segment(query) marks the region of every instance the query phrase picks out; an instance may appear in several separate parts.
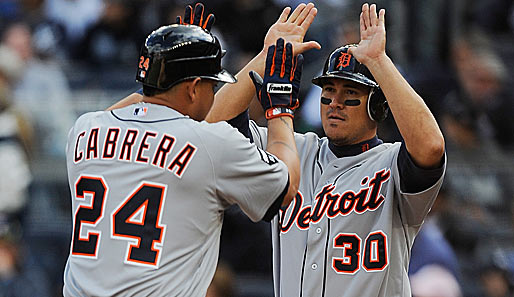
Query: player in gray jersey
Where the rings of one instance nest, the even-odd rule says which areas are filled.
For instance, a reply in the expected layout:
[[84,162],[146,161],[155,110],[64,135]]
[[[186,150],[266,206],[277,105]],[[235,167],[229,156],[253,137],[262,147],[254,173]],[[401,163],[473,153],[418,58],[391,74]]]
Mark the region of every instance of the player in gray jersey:
[[[214,89],[218,81],[232,83],[237,80],[221,67],[222,50],[218,41],[199,21],[198,26],[178,24],[162,27],[150,34],[142,48],[136,79],[143,84],[143,100],[139,103],[108,111],[91,112],[81,116],[69,132],[67,147],[67,168],[72,200],[73,231],[70,252],[64,275],[64,296],[169,296],[200,297],[205,295],[216,268],[224,209],[235,203],[254,221],[271,220],[282,205],[286,206],[298,191],[299,164],[290,117],[279,115],[268,121],[269,126],[266,151],[252,144],[235,129],[224,122],[212,124],[203,121],[214,101]],[[292,46],[278,43],[268,51],[283,59],[274,59],[276,67],[283,67],[287,73],[301,74],[301,63],[293,63]],[[277,77],[268,75],[263,78],[273,83]],[[297,93],[299,84],[292,88]]]
[[[442,183],[446,164],[444,139],[436,121],[422,99],[403,78],[385,52],[385,9],[378,12],[375,4],[362,6],[360,21],[360,44],[340,47],[331,53],[325,64],[323,74],[312,81],[322,88],[321,103],[321,118],[326,137],[320,138],[314,133],[294,134],[300,158],[302,172],[299,191],[288,207],[283,207],[272,223],[273,259],[275,296],[279,297],[390,296],[411,297],[410,287],[407,273],[412,243],[435,199]],[[260,147],[266,147],[269,130],[258,126],[252,121],[248,127],[247,113],[242,112],[252,98],[240,90],[236,104],[224,101],[224,96],[218,96],[210,115],[216,120],[232,119],[239,129]],[[403,139],[400,143],[383,143],[377,136],[377,124],[386,117],[390,108]],[[240,78],[238,88],[251,90],[252,80]],[[217,94],[231,93],[234,86],[226,85]],[[262,66],[254,71],[262,71]]]

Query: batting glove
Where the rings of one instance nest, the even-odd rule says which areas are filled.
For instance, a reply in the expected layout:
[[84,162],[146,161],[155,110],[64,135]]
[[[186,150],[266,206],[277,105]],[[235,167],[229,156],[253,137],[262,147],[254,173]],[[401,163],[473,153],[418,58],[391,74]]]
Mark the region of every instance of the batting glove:
[[303,62],[303,55],[299,55],[293,58],[293,54],[292,43],[287,43],[284,48],[284,40],[280,37],[275,44],[268,48],[264,79],[257,73],[251,70],[249,74],[255,86],[258,98],[265,113],[267,119],[285,115],[294,117],[293,110],[299,106],[298,98]]
[[212,13],[208,15],[206,19],[203,18],[204,12],[204,5],[201,3],[196,3],[193,13],[193,9],[191,5],[186,6],[184,18],[183,20],[180,16],[177,16],[176,21],[177,24],[188,25],[196,25],[201,27],[209,31],[211,30],[211,28],[215,21],[215,17]]

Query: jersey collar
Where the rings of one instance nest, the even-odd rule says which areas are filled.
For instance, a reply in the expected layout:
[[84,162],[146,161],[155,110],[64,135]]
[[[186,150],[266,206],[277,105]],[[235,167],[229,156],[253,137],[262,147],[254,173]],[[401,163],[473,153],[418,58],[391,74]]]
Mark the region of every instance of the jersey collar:
[[356,144],[350,145],[338,146],[334,144],[329,140],[329,144],[328,145],[330,149],[338,158],[351,156],[355,156],[383,143],[383,141],[376,136],[371,139]]

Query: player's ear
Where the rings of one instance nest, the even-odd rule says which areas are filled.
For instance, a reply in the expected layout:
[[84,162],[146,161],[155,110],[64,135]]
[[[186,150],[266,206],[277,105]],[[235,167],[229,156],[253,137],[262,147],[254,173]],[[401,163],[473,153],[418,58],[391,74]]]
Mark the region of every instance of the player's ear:
[[200,100],[202,99],[198,97],[200,96],[200,90],[199,90],[201,79],[200,77],[196,77],[188,82],[186,88],[188,95],[188,96],[192,103],[198,100],[199,98]]

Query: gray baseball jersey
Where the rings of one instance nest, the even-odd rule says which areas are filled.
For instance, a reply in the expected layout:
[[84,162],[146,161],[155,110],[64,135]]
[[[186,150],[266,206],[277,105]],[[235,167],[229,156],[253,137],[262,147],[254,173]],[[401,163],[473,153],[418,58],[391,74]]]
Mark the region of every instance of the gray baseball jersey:
[[[273,261],[275,296],[280,297],[290,297],[379,296],[388,297],[392,296],[411,297],[410,288],[407,274],[411,248],[414,238],[436,198],[444,175],[430,188],[419,193],[403,193],[400,189],[400,180],[397,162],[400,143],[382,144],[357,155],[337,159],[328,146],[328,140],[312,133],[294,135],[300,157],[302,174],[298,193],[286,210],[282,210],[272,222]],[[266,146],[266,130],[252,122],[250,126],[253,138],[258,146]]]
[[219,251],[219,242],[224,210],[235,203],[254,221],[261,220],[275,200],[283,193],[288,182],[288,171],[284,163],[252,144],[235,129],[223,122],[213,124],[195,121],[167,107],[146,103],[132,105],[118,110],[87,113],[78,119],[69,134],[67,148],[67,167],[72,200],[73,230],[70,253],[64,275],[65,287],[64,296],[204,296],[214,274]]

